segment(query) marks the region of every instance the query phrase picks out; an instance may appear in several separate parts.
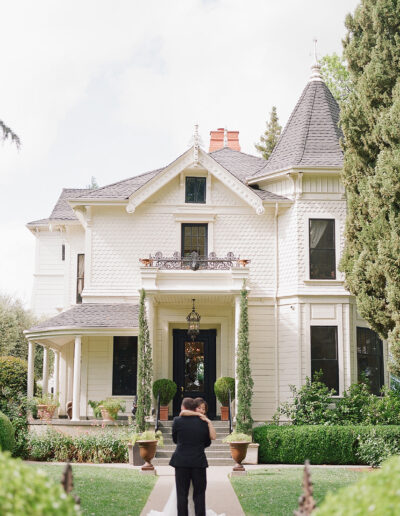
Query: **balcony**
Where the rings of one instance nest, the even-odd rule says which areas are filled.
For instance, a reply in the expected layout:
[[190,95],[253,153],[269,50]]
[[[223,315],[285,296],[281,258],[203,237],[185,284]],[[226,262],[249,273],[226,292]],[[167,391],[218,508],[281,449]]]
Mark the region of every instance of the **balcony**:
[[224,257],[217,257],[215,253],[211,253],[207,256],[200,256],[195,251],[188,256],[181,256],[180,252],[175,252],[172,257],[164,257],[160,251],[146,258],[140,259],[142,265],[140,269],[143,288],[150,292],[180,292],[184,293],[207,292],[213,292],[230,293],[240,291],[244,280],[248,278],[250,260],[237,257],[231,252]]

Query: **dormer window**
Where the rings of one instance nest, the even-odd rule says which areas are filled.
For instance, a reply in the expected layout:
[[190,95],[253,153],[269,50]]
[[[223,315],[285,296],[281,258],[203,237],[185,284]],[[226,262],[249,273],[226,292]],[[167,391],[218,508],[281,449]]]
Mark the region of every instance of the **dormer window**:
[[202,203],[202,204],[206,203],[206,177],[186,177],[185,192],[185,203]]

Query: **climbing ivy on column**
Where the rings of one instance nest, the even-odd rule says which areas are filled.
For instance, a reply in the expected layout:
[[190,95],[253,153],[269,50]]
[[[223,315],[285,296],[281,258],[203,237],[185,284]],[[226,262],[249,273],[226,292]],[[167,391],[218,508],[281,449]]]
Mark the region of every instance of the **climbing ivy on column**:
[[143,288],[140,293],[139,314],[138,356],[137,373],[137,402],[136,423],[138,432],[143,432],[148,428],[148,424],[145,419],[150,416],[152,396],[151,391],[153,372],[152,353],[145,304],[146,293]]
[[237,390],[236,432],[250,434],[252,430],[253,420],[251,414],[251,408],[253,393],[253,386],[254,384],[251,373],[250,360],[250,348],[248,330],[248,307],[247,290],[244,284],[241,292],[240,315],[239,333],[237,355],[237,379],[238,383]]

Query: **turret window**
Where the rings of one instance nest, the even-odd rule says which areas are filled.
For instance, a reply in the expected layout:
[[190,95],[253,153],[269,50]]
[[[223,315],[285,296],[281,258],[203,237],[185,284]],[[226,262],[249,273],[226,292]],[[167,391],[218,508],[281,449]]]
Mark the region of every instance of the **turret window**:
[[311,326],[311,373],[313,378],[316,372],[322,371],[323,375],[321,381],[330,389],[334,389],[337,395],[339,392],[339,378],[338,355],[337,326]]
[[84,286],[84,273],[85,255],[83,254],[78,254],[77,257],[77,277],[76,298],[76,303],[81,305],[82,301],[82,293]]
[[309,219],[309,246],[310,268],[310,279],[336,279],[335,235],[335,220],[329,219]]

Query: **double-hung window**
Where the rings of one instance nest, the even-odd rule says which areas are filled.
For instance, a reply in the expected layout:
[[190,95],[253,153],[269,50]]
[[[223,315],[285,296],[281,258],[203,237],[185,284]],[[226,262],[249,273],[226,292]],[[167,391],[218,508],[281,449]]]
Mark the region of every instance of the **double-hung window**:
[[137,381],[137,337],[127,336],[121,336],[117,337],[114,337],[113,350],[113,366],[112,389],[112,395],[121,396],[127,396],[136,395]]
[[82,293],[84,286],[84,273],[85,255],[83,254],[78,254],[77,257],[77,276],[76,297],[76,303],[81,305],[82,301]]
[[310,272],[310,279],[336,279],[335,235],[335,220],[331,219],[309,219],[309,250]]
[[368,381],[373,394],[379,395],[384,383],[383,356],[383,343],[375,332],[368,328],[357,327],[357,355],[358,379],[361,380],[363,375],[365,375]]
[[311,370],[312,378],[314,377],[314,373],[322,370],[323,375],[321,381],[330,389],[334,389],[337,395],[339,392],[339,378],[338,355],[338,343],[337,326],[311,326]]
[[182,257],[186,257],[190,256],[193,252],[197,252],[199,256],[207,256],[208,250],[208,224],[188,224],[184,223],[186,224],[182,224],[182,232],[181,253]]

